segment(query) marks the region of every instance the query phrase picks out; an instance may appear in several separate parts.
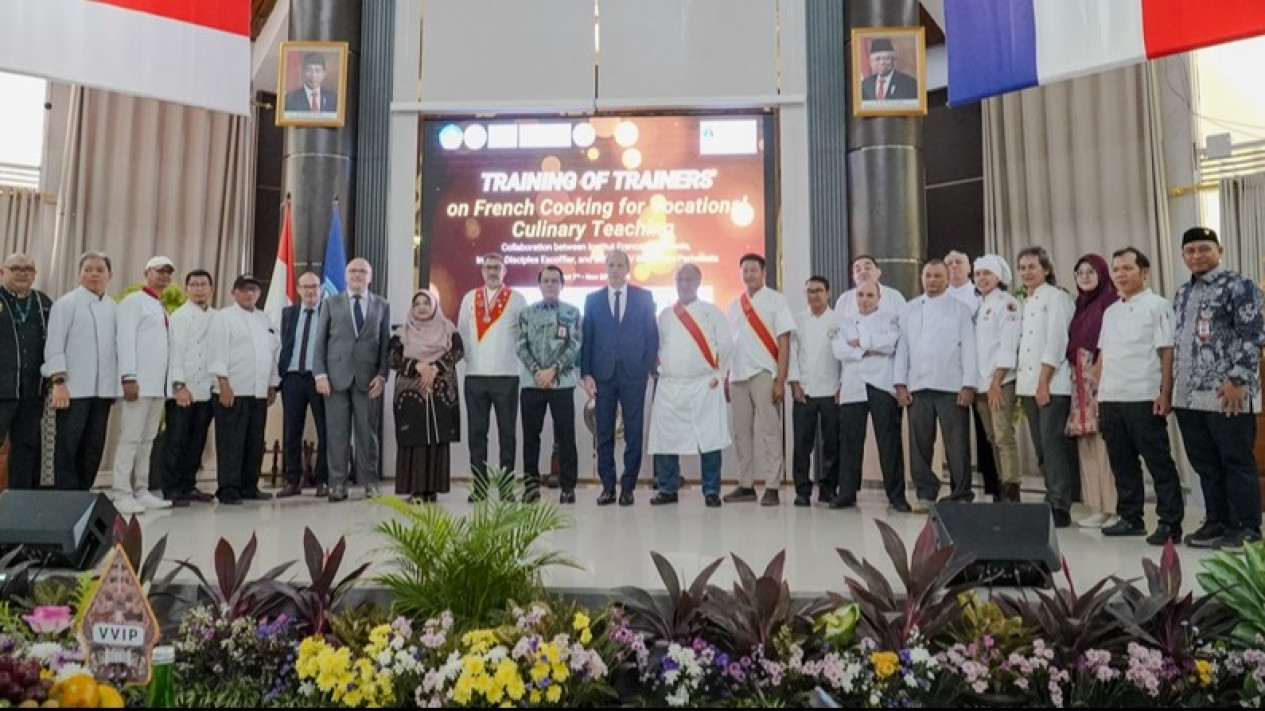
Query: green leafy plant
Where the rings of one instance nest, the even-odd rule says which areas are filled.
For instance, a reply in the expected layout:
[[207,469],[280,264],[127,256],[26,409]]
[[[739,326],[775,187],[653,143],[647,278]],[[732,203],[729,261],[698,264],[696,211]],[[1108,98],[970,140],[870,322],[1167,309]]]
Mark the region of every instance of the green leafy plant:
[[1236,613],[1238,623],[1233,632],[1233,636],[1239,643],[1254,644],[1258,638],[1265,638],[1265,544],[1247,544],[1241,552],[1221,551],[1200,562],[1203,570],[1196,574],[1196,578],[1205,594],[1214,596],[1220,603]]
[[702,570],[687,588],[683,588],[676,570],[665,557],[656,552],[651,552],[651,556],[667,594],[662,597],[655,597],[643,589],[632,587],[619,588],[616,592],[622,599],[623,608],[628,615],[629,625],[635,630],[649,634],[654,640],[687,643],[702,632],[707,620],[703,613],[703,606],[708,593],[708,582],[724,559],[718,558]]
[[979,641],[991,636],[997,648],[1006,653],[1029,649],[1032,639],[1032,631],[1019,616],[1007,616],[996,601],[983,599],[972,590],[958,594],[957,599],[960,610],[960,618],[955,627],[954,637],[961,641]]
[[[379,504],[392,509],[398,516],[377,524],[374,530],[388,542],[382,549],[389,555],[391,571],[375,578],[393,593],[395,611],[421,620],[437,616],[447,610],[464,624],[474,626],[486,625],[513,600],[532,600],[542,596],[542,571],[553,566],[578,567],[557,551],[540,551],[537,546],[543,536],[571,525],[552,503],[518,504],[510,497],[493,495],[476,504],[471,512],[460,516],[435,505],[414,505],[389,497],[378,498]],[[512,490],[512,473],[490,470],[494,491]]]
[[1122,587],[1120,596],[1107,607],[1124,631],[1161,650],[1183,668],[1194,663],[1194,652],[1206,642],[1223,638],[1233,630],[1237,621],[1235,615],[1210,595],[1195,599],[1193,593],[1182,594],[1182,571],[1175,547],[1170,540],[1165,546],[1158,564],[1148,558],[1142,561],[1148,589],[1146,594],[1130,583]]
[[[173,281],[164,290],[160,296],[164,309],[169,315],[179,308],[187,301],[188,297],[184,289]],[[115,300],[120,302],[129,295],[144,288],[147,284],[140,282],[136,282],[128,285],[115,296]]]
[[327,554],[310,528],[305,527],[304,536],[305,561],[308,569],[310,584],[297,587],[282,583],[277,586],[277,591],[291,599],[297,607],[302,626],[310,635],[326,635],[329,613],[339,605],[345,593],[354,585],[370,566],[368,562],[362,563],[339,581],[335,581],[346,550],[346,540],[343,536]]
[[[858,560],[854,554],[844,549],[836,549],[843,562],[857,574],[858,578],[846,578],[846,584],[860,611],[862,634],[873,638],[881,649],[896,650],[907,648],[916,630],[925,639],[933,640],[943,633],[957,611],[956,594],[970,588],[970,584],[949,585],[973,560],[970,555],[956,555],[953,546],[937,547],[931,525],[924,526],[910,555],[900,537],[890,525],[882,521],[876,521],[886,551],[903,589],[903,595],[898,595],[882,573],[867,560]],[[836,595],[834,604],[843,604],[846,600]]]
[[731,644],[731,649],[738,654],[749,654],[760,646],[769,655],[776,646],[775,642],[784,640],[783,632],[793,633],[798,625],[801,632],[811,629],[812,619],[817,613],[825,611],[827,603],[823,601],[797,605],[793,604],[789,585],[783,575],[786,554],[783,549],[770,561],[761,575],[757,576],[749,565],[736,555],[730,555],[738,573],[738,580],[733,584],[732,593],[712,585],[704,607],[707,618],[720,629]]
[[276,566],[257,579],[250,579],[250,571],[257,548],[257,537],[252,534],[239,559],[231,544],[222,537],[218,542],[214,556],[216,584],[212,585],[200,569],[187,561],[179,561],[175,563],[178,567],[191,573],[198,581],[199,596],[209,602],[216,614],[223,615],[230,619],[245,617],[256,619],[272,613],[285,598],[274,583],[295,561],[289,561]]
[[372,602],[367,601],[351,608],[327,613],[327,620],[332,634],[341,646],[359,649],[369,644],[371,631],[377,626],[390,623],[389,613]]

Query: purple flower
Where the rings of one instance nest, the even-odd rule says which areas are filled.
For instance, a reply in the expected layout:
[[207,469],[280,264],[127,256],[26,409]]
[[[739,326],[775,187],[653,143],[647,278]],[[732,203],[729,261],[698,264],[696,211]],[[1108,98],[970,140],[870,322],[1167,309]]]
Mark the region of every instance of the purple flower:
[[662,665],[665,672],[676,671],[679,667],[678,663],[670,657],[663,657]]
[[901,649],[898,655],[903,665],[908,665],[912,663],[912,656],[910,650],[906,649]]
[[536,687],[543,690],[551,685],[551,681],[549,677],[544,677],[535,683]]
[[717,663],[719,667],[726,668],[729,666],[729,657],[726,653],[721,653],[717,659]]

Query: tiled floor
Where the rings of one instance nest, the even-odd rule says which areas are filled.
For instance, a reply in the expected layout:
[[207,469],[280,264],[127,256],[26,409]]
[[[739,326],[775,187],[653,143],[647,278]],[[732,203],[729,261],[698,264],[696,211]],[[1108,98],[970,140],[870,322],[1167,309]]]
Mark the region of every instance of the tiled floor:
[[[844,577],[850,574],[834,549],[848,548],[892,575],[874,520],[889,521],[910,548],[928,517],[888,512],[881,492],[863,491],[859,509],[833,512],[823,507],[794,508],[784,490],[781,507],[742,504],[707,510],[697,489],[683,490],[680,505],[649,507],[650,490],[639,490],[636,506],[596,508],[597,489],[579,489],[579,504],[567,508],[574,519],[573,527],[550,536],[547,542],[579,563],[579,569],[555,568],[546,575],[546,583],[553,587],[591,590],[627,585],[662,589],[648,552],[660,551],[688,578],[716,557],[736,553],[758,571],[780,550],[788,550],[785,573],[793,592],[807,594],[845,590]],[[327,548],[346,533],[350,559],[373,559],[381,542],[370,528],[391,513],[383,507],[364,500],[359,490],[345,503],[333,505],[310,495],[299,498],[227,508],[213,504],[142,515],[147,547],[160,535],[170,533],[167,558],[188,559],[210,573],[213,547],[224,536],[240,551],[253,530],[259,537],[256,573],[285,560],[302,560],[302,529],[310,526]],[[1107,575],[1142,576],[1142,557],[1158,558],[1160,551],[1139,538],[1105,539],[1096,531],[1073,528],[1058,531],[1057,540],[1079,590]],[[1187,587],[1193,585],[1199,561],[1210,553],[1179,546]],[[457,512],[468,510],[465,489],[459,485],[439,503]],[[725,563],[712,581],[727,586],[734,576],[732,563]],[[1192,531],[1198,526],[1200,511],[1189,512],[1185,530]],[[303,565],[297,563],[293,573],[305,577]]]

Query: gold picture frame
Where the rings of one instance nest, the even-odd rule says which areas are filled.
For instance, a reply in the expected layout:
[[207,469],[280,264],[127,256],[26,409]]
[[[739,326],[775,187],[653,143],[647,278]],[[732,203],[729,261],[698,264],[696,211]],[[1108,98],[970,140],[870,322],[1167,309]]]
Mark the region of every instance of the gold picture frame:
[[852,115],[864,117],[895,116],[921,116],[927,114],[925,33],[923,27],[873,27],[869,28],[855,28],[851,31],[852,63]]
[[[278,73],[277,108],[275,113],[277,126],[342,128],[345,124],[347,99],[346,84],[349,47],[347,42],[301,41],[281,42]],[[315,84],[315,88],[307,86],[309,81]]]

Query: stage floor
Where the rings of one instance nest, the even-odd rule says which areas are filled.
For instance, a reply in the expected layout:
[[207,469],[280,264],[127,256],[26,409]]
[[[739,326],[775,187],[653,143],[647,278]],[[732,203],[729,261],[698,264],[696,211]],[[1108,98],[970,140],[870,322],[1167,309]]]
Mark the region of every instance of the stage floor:
[[[578,563],[581,569],[554,568],[545,575],[548,586],[586,594],[627,584],[660,591],[662,586],[648,553],[654,550],[664,555],[689,579],[716,557],[736,553],[758,572],[780,550],[787,549],[785,574],[793,593],[803,596],[845,590],[844,577],[851,574],[834,550],[840,546],[864,557],[892,576],[874,520],[882,519],[894,526],[910,548],[927,519],[926,515],[890,513],[881,491],[862,491],[859,508],[842,511],[792,507],[790,491],[784,487],[779,508],[740,503],[717,509],[705,508],[698,488],[686,488],[676,506],[650,507],[651,489],[639,489],[635,507],[596,507],[597,487],[580,487],[576,506],[563,507],[574,517],[573,527],[549,536],[546,542]],[[307,492],[303,497],[231,507],[208,504],[141,515],[147,548],[162,534],[169,534],[167,558],[189,560],[211,575],[213,548],[220,537],[227,538],[239,552],[254,531],[260,538],[254,570],[257,574],[285,560],[302,560],[302,529],[309,526],[328,549],[340,535],[347,535],[349,560],[373,560],[382,542],[370,529],[391,512],[363,498],[362,490],[353,491],[349,501],[334,505]],[[1147,545],[1142,538],[1105,539],[1100,532],[1073,527],[1057,532],[1060,548],[1079,590],[1110,574],[1140,578],[1142,557],[1158,558],[1161,548]],[[1178,546],[1187,588],[1194,586],[1198,562],[1212,552]],[[442,496],[440,505],[457,512],[469,510],[465,485],[456,484],[452,493]],[[734,578],[733,564],[725,562],[712,581],[727,587]],[[1184,530],[1193,531],[1199,526],[1202,510],[1188,511]],[[296,577],[306,578],[306,569],[298,562],[291,570]],[[1025,493],[1024,500],[1040,501],[1040,492]],[[1154,527],[1153,506],[1148,502],[1148,526]],[[1079,505],[1072,511],[1074,519],[1088,514]],[[546,490],[545,495],[556,500],[557,490]]]

